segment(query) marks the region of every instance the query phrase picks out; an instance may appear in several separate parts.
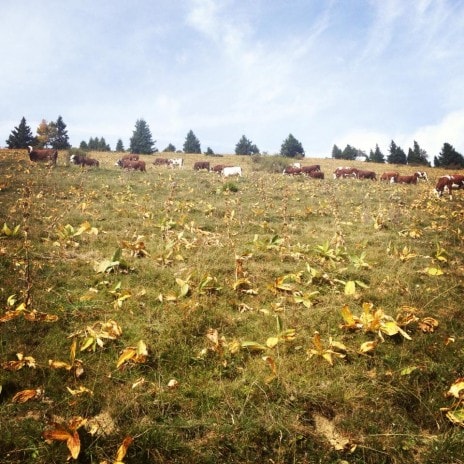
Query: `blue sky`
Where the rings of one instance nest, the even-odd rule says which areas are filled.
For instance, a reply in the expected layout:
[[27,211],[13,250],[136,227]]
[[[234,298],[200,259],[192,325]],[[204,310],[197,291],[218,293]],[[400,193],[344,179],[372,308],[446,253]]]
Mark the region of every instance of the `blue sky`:
[[72,146],[92,137],[103,137],[113,148],[120,137],[127,149],[137,118],[148,122],[158,150],[163,150],[170,142],[181,150],[189,129],[199,138],[203,152],[209,146],[217,153],[233,153],[242,134],[269,154],[278,153],[282,143],[290,133],[301,142],[308,156],[329,157],[334,144],[343,149],[348,144],[369,152],[377,143],[385,155],[392,139],[406,151],[416,139],[432,160],[446,141],[464,154],[464,0],[71,0],[1,0],[0,5],[0,29],[3,33],[0,54],[0,147],[23,116],[34,133],[41,120],[54,121],[61,115],[66,124]]

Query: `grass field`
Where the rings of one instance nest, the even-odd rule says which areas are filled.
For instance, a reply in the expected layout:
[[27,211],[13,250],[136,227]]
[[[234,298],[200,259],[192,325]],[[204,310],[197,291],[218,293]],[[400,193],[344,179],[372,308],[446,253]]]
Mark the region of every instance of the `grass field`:
[[[464,432],[464,321],[464,191],[456,192],[453,199],[434,197],[435,179],[446,171],[427,168],[430,181],[409,186],[331,177],[340,160],[304,159],[303,164],[320,163],[326,179],[320,180],[280,175],[285,160],[275,157],[255,157],[184,155],[186,167],[175,170],[150,164],[154,157],[146,156],[147,172],[124,172],[114,165],[118,154],[91,153],[102,163],[98,170],[70,166],[62,152],[55,168],[30,163],[25,151],[0,151],[0,396],[0,462],[5,463],[64,463],[70,454],[72,463],[410,463],[464,463]],[[216,164],[240,164],[245,172],[242,178],[224,179],[210,172],[194,172],[191,166],[200,159]],[[369,164],[378,174],[392,167]],[[415,170],[402,165],[399,172],[411,173]]]

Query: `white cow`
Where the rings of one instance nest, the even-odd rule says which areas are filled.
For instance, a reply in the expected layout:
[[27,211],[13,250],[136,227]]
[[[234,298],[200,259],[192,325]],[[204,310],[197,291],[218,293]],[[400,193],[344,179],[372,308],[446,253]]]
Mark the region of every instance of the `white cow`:
[[169,166],[173,168],[178,167],[182,168],[183,166],[183,158],[176,158],[174,159],[169,159],[168,162]]
[[242,176],[242,168],[239,166],[232,166],[228,167],[224,167],[222,171],[222,175],[225,177],[233,176],[235,175]]

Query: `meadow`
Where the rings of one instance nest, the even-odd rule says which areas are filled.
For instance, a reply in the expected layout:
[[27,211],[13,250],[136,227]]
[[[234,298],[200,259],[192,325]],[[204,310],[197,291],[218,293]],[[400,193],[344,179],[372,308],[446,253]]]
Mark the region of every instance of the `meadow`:
[[[184,155],[184,169],[151,165],[154,156],[144,156],[148,172],[125,172],[114,165],[120,153],[90,153],[101,162],[100,169],[71,166],[63,151],[55,168],[29,162],[26,151],[2,150],[0,156],[0,458],[1,463],[113,463],[339,463],[463,463],[464,435],[464,308],[461,300],[464,294],[464,191],[438,198],[432,193],[436,178],[447,171],[428,167],[429,182],[401,185],[354,179],[331,179],[339,159],[303,159],[302,164],[321,164],[325,180],[281,175],[287,159],[272,157]],[[213,173],[192,171],[196,160],[243,166],[244,177],[225,179]],[[382,173],[393,166],[343,162]],[[415,172],[410,166],[394,166],[404,174]]]

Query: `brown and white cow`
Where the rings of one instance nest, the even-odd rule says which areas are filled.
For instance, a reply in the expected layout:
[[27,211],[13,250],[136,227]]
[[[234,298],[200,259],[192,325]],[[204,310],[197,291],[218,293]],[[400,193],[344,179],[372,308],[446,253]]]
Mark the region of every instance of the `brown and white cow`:
[[83,169],[84,166],[96,167],[99,167],[99,161],[95,159],[85,156],[78,154],[72,154],[70,158],[70,162],[76,165],[80,165]]
[[339,178],[356,178],[358,170],[357,168],[349,167],[339,167],[334,171],[333,176],[334,179]]
[[28,150],[30,161],[35,162],[49,162],[56,166],[57,162],[58,152],[56,149],[35,149],[34,150],[32,146],[28,146]]
[[142,172],[146,172],[146,165],[145,161],[141,160],[127,160],[119,159],[116,164],[122,168],[128,170],[139,170]]
[[155,159],[152,164],[153,164],[157,166],[161,166],[166,165],[164,166],[169,166],[169,159],[165,158],[155,158]]
[[385,172],[381,175],[379,180],[381,181],[385,181],[392,182],[392,179],[400,175],[398,171],[387,171],[389,172]]
[[293,166],[294,165],[289,165],[284,168],[283,173],[285,175],[297,175],[301,174],[302,170],[301,168]]
[[417,184],[417,181],[419,177],[418,171],[411,175],[400,175],[396,176],[391,179],[391,183],[413,184]]
[[307,174],[307,177],[309,177],[317,179],[324,179],[324,173],[321,171],[312,171]]
[[376,174],[374,171],[364,170],[357,170],[356,177],[359,179],[365,179],[376,180]]
[[454,174],[452,175],[448,175],[440,177],[438,179],[434,190],[438,197],[441,197],[445,190],[447,190],[449,194],[450,199],[452,199],[452,190],[458,190],[464,188],[464,175],[458,174]]

